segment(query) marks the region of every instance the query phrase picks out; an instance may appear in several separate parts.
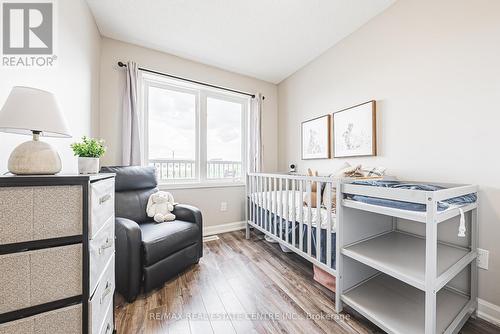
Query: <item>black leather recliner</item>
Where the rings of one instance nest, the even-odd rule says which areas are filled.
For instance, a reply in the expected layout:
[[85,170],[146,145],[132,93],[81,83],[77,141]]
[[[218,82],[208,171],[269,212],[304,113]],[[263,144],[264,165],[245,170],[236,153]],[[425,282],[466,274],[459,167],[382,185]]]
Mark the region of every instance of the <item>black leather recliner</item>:
[[202,214],[197,208],[186,205],[176,205],[173,212],[176,216],[176,220],[171,222],[157,223],[146,214],[146,207],[149,196],[158,190],[154,167],[104,167],[100,169],[102,173],[116,173],[115,186],[116,246],[116,290],[129,302],[134,301],[143,287],[145,293],[161,286],[168,280],[199,260],[202,256],[203,249],[202,240]]

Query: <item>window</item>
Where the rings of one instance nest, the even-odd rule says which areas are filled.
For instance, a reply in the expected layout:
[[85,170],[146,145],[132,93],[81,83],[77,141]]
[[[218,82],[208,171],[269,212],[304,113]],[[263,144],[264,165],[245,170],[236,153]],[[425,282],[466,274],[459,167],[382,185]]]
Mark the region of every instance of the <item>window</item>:
[[156,76],[143,74],[143,112],[145,128],[145,157],[148,164],[156,167],[158,179],[163,183],[194,183],[242,182],[245,168],[245,160],[246,116],[250,98],[208,89],[203,86],[187,84],[174,80],[166,79]]
[[242,123],[243,105],[240,103],[226,100],[219,98],[208,97],[206,110],[207,118],[207,128],[206,132],[207,136],[206,146],[207,154],[207,179],[215,179],[241,178],[242,174]]

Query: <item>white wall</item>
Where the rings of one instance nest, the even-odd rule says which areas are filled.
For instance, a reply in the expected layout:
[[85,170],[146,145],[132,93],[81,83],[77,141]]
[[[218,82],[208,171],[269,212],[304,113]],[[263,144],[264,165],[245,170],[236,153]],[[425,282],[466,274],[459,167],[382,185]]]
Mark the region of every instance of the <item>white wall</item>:
[[[46,138],[42,139],[52,144],[58,149],[61,156],[64,173],[77,172],[77,160],[73,155],[69,145],[83,135],[97,135],[98,125],[98,111],[100,44],[101,38],[91,13],[84,0],[75,0],[73,1],[58,1],[55,8],[58,23],[55,37],[58,45],[55,53],[58,57],[56,66],[50,69],[18,68],[8,68],[0,67],[0,107],[4,103],[12,87],[16,85],[22,85],[34,87],[54,92],[74,138],[66,139]],[[0,173],[7,172],[7,158],[15,146],[32,138],[26,136],[0,133]]]
[[441,0],[399,0],[396,4],[302,69],[279,84],[279,166],[283,171],[290,162],[296,162],[302,172],[308,167],[317,168],[323,175],[331,172],[345,160],[300,161],[300,123],[310,118],[329,113],[372,99],[378,101],[378,139],[379,157],[346,159],[353,163],[387,166],[391,174],[408,179],[478,184],[480,188],[480,247],[490,250],[489,271],[479,270],[479,297],[500,306],[500,176],[500,154],[497,147],[500,142],[500,111],[499,107],[500,87],[500,2],[487,0],[467,1]]
[[[263,119],[264,165],[265,171],[276,171],[278,162],[277,143],[277,85],[184,59],[168,54],[103,37],[102,47],[100,93],[100,135],[106,142],[108,151],[102,160],[105,165],[119,165],[121,161],[121,104],[125,81],[124,70],[118,67],[117,62],[122,61],[133,60],[143,67],[234,89],[254,93],[261,92],[265,97]],[[182,190],[171,190],[177,201],[198,206],[204,214],[204,222],[206,226],[216,225],[244,220],[244,187],[229,187],[227,188],[209,188]],[[228,203],[226,212],[220,212],[220,205],[223,201]]]

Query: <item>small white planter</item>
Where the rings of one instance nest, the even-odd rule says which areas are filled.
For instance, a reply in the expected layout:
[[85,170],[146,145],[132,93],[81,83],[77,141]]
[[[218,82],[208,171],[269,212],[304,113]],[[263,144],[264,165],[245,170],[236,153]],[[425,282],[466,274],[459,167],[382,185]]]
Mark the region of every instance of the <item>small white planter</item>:
[[82,157],[78,157],[78,166],[79,174],[97,174],[99,171],[99,158]]

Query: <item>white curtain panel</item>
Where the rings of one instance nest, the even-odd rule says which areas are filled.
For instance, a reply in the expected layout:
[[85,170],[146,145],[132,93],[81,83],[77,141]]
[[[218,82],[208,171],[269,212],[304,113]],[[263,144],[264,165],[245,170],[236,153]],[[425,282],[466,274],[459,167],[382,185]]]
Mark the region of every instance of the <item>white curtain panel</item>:
[[260,93],[255,96],[255,98],[251,99],[249,117],[248,163],[248,172],[254,173],[255,172],[262,172],[262,158],[263,154],[261,120],[262,120],[263,99]]
[[141,129],[140,124],[138,97],[138,84],[139,72],[137,64],[134,62],[131,61],[127,62],[126,75],[126,82],[125,91],[123,97],[123,112],[122,141],[122,164],[125,166],[138,165],[142,165],[141,136],[140,133]]

